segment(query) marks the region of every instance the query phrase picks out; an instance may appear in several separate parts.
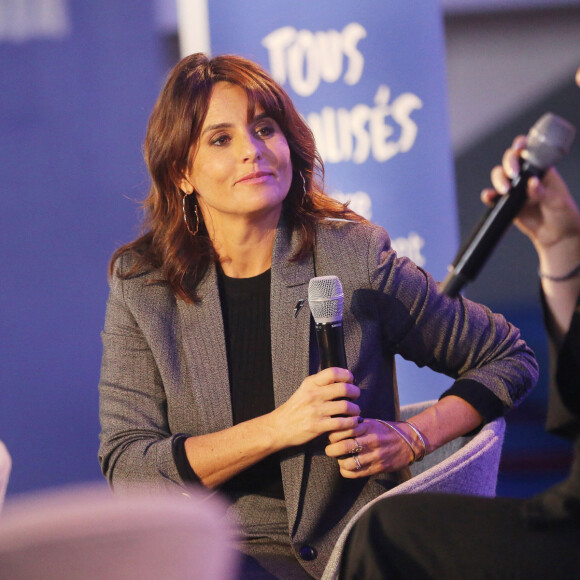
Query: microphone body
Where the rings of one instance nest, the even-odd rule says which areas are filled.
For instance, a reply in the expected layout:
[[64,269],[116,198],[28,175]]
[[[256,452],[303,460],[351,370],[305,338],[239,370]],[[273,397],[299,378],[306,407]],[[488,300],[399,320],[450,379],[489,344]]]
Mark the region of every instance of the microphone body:
[[449,273],[443,282],[441,287],[442,293],[455,298],[466,283],[474,280],[502,237],[524,204],[527,198],[527,184],[529,179],[535,176],[542,178],[546,171],[569,152],[576,129],[566,121],[552,114],[546,114],[533,126],[528,135],[528,145],[526,150],[522,152],[521,167],[520,173],[512,180],[509,192],[499,198],[497,202],[484,216],[460,250],[449,268]]
[[315,323],[315,330],[320,359],[321,370],[332,367],[347,368],[347,363],[344,342],[344,334],[342,320],[344,297],[342,287],[337,276],[323,276],[310,279],[308,294],[308,301]]
[[444,281],[442,289],[445,294],[452,297],[457,296],[462,287],[470,281],[474,280],[524,204],[527,198],[526,188],[529,178],[536,176],[542,178],[545,171],[524,162],[521,172],[513,179],[509,193],[500,197],[496,204],[487,212],[472,233],[456,257],[450,268],[450,272]]
[[321,370],[332,367],[347,368],[347,364],[344,343],[344,334],[342,321],[333,323],[319,323],[315,324],[315,329],[320,358],[320,362]]

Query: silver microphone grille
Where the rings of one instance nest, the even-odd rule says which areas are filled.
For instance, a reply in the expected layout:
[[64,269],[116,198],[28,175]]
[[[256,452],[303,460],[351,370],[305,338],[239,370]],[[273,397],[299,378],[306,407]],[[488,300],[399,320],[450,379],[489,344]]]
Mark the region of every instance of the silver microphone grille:
[[574,139],[576,130],[569,122],[551,113],[546,113],[538,120],[530,130],[528,134],[528,141],[526,150],[522,152],[522,157],[532,165],[540,169],[545,170],[559,162],[569,152]]
[[338,322],[342,320],[344,301],[343,289],[337,276],[322,276],[313,278],[309,281],[308,300],[311,312],[316,323],[327,323]]

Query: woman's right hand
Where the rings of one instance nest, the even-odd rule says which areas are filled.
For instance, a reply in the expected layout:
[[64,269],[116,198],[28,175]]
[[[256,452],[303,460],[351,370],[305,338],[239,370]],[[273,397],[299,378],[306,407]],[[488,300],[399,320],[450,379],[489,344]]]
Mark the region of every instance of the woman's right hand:
[[353,376],[348,370],[339,368],[328,368],[306,378],[292,396],[284,403],[269,414],[270,423],[280,448],[284,448],[303,444],[325,433],[354,428],[358,423],[360,409],[354,401],[360,397],[360,389],[352,384]]

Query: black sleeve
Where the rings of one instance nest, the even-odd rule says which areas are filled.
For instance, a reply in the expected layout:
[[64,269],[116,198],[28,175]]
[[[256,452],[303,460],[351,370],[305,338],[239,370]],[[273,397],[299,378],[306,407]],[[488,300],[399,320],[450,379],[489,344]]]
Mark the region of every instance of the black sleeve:
[[454,395],[461,398],[471,405],[482,415],[484,424],[504,415],[504,406],[501,400],[495,394],[482,384],[476,381],[468,379],[464,379],[456,382],[446,391],[441,395],[440,399],[450,395]]
[[174,438],[172,447],[173,457],[179,474],[183,481],[189,483],[200,483],[200,479],[191,467],[186,455],[185,446],[185,441],[188,436],[186,435],[179,435]]
[[580,433],[580,388],[578,388],[578,378],[580,374],[580,296],[578,299],[568,332],[559,348],[552,334],[550,314],[542,290],[541,295],[545,326],[547,330],[550,359],[550,380],[549,397],[546,427],[548,431],[566,438],[575,439]]

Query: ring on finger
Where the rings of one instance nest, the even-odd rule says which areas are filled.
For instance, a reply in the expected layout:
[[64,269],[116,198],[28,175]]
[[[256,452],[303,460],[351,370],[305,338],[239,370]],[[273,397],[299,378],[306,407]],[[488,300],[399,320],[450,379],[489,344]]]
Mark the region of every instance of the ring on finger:
[[352,449],[351,454],[357,454],[363,451],[364,447],[361,445],[359,443],[356,438],[353,438],[353,441],[355,445],[356,446]]
[[358,457],[358,454],[357,454],[352,455],[352,456],[355,462],[356,466],[355,470],[357,471],[362,469],[362,466]]

